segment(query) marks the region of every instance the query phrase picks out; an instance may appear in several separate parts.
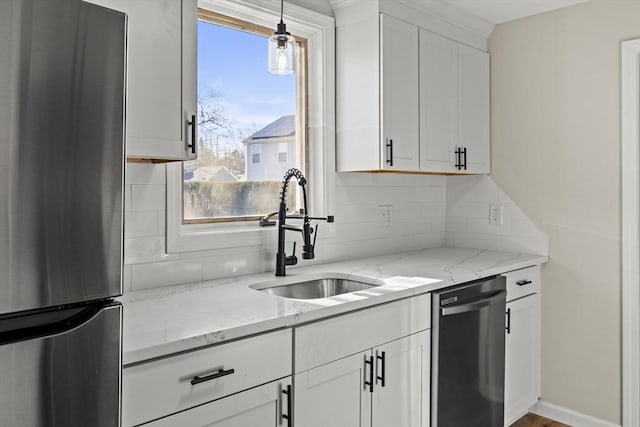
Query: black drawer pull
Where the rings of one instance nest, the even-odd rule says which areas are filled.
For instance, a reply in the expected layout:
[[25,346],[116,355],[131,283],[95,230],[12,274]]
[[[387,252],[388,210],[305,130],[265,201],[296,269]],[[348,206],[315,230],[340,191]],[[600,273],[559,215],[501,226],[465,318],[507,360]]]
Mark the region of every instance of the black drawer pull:
[[225,370],[221,367],[218,371],[208,375],[202,376],[197,376],[199,375],[194,376],[192,380],[190,381],[191,385],[194,385],[222,377],[235,373],[234,369]]
[[527,285],[533,283],[531,282],[533,281],[529,280],[524,279],[526,280],[521,280],[516,282],[516,283],[518,286],[522,286]]

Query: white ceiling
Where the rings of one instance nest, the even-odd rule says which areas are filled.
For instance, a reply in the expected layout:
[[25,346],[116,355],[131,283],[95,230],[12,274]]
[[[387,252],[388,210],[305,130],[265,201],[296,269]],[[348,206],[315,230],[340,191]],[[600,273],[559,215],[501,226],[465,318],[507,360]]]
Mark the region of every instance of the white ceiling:
[[496,24],[520,18],[526,16],[533,15],[548,11],[573,5],[588,0],[443,0],[446,2],[458,8],[465,10],[490,22]]

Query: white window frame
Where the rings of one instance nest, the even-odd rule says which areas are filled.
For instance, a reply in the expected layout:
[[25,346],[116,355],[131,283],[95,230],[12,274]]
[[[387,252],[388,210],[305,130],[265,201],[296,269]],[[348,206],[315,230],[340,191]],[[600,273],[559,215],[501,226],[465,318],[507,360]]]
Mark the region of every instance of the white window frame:
[[[325,216],[333,213],[334,208],[335,146],[335,27],[334,18],[285,2],[284,9],[284,19],[288,31],[307,39],[307,119],[308,133],[307,146],[309,162],[307,166],[307,178],[312,188],[308,209],[315,216]],[[166,253],[178,253],[263,245],[273,240],[274,227],[259,227],[256,221],[200,224],[183,224],[182,206],[183,188],[182,162],[167,163]],[[275,29],[280,17],[280,2],[276,0],[198,0],[198,7],[230,17]],[[335,231],[331,228],[323,236],[332,237]],[[274,193],[274,200],[279,195]]]

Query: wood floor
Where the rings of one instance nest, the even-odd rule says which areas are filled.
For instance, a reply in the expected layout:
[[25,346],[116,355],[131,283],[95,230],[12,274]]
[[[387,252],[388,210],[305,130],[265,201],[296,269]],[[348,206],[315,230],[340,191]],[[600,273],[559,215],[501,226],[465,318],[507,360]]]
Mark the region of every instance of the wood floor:
[[510,427],[572,427],[565,424],[548,419],[534,414],[528,413],[520,419],[511,425]]

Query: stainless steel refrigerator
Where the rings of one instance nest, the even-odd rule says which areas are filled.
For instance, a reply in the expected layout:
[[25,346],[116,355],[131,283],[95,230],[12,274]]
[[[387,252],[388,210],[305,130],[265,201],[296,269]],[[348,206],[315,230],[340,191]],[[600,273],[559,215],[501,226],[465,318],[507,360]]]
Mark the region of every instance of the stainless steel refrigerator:
[[126,15],[76,0],[0,0],[0,425],[11,427],[86,427],[119,426],[120,415],[122,308],[113,298],[121,294],[123,231],[123,179]]

